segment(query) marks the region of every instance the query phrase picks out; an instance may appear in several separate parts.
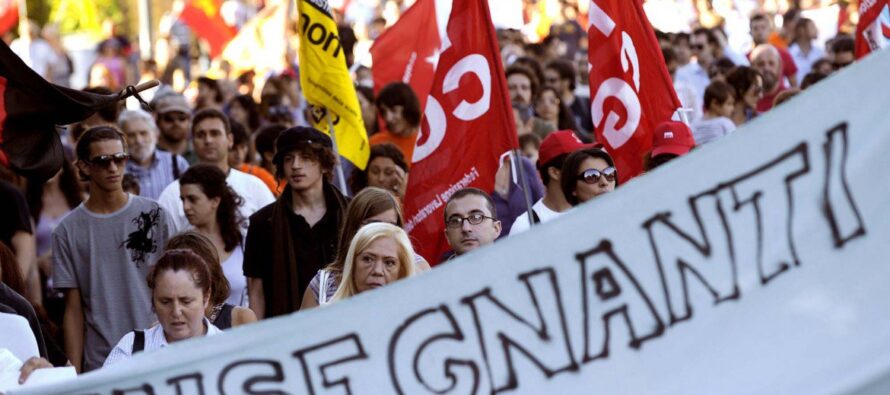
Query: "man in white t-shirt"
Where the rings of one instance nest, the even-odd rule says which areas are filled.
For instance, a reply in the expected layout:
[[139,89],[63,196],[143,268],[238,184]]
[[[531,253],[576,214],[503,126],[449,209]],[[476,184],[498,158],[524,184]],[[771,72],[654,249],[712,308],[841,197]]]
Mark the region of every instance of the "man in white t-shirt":
[[585,144],[570,130],[564,130],[550,133],[541,143],[537,165],[538,170],[545,188],[545,196],[533,205],[531,212],[527,212],[517,217],[510,231],[511,236],[528,230],[530,226],[529,215],[535,224],[552,220],[571,208],[570,204],[566,201],[560,185],[561,167],[566,157],[571,153],[581,149],[592,147],[592,144]]
[[[217,166],[227,174],[226,183],[243,199],[244,203],[238,210],[245,219],[261,208],[276,200],[267,186],[258,177],[230,168],[228,162],[228,153],[233,144],[233,139],[228,118],[220,111],[213,109],[204,109],[194,115],[191,133],[194,147],[199,163],[208,164]],[[158,200],[161,206],[170,213],[177,233],[187,229],[191,227],[185,216],[180,196],[180,186],[178,181],[174,181],[164,189]]]

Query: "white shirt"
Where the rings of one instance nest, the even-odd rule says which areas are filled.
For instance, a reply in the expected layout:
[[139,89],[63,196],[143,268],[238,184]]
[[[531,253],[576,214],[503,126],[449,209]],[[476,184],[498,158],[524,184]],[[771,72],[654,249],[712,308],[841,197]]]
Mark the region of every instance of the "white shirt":
[[226,303],[236,306],[243,307],[247,307],[247,284],[246,279],[243,273],[243,249],[239,244],[231,253],[229,257],[222,263],[223,272],[229,284],[230,289],[230,293]]
[[699,103],[703,103],[704,92],[710,82],[707,70],[701,67],[697,62],[693,61],[677,69],[676,74],[676,80],[692,88],[695,92]]
[[700,146],[723,137],[734,131],[736,127],[734,123],[727,117],[721,116],[709,119],[700,119],[692,123],[691,128],[696,145]]
[[790,46],[788,50],[794,61],[798,69],[798,81],[802,82],[803,78],[812,70],[812,65],[818,60],[826,56],[825,55],[824,51],[816,46],[815,42],[812,42],[809,54],[804,54],[799,45],[795,43]]
[[[532,210],[537,214],[540,223],[544,223],[556,218],[564,213],[552,210],[543,203],[543,199],[541,199],[532,206]],[[530,212],[525,212],[516,218],[511,228],[510,233],[511,236],[525,231],[530,228],[528,216]]]
[[[247,221],[250,216],[261,208],[275,201],[274,196],[266,185],[257,177],[231,168],[225,182],[243,199],[244,203],[238,210]],[[166,187],[158,199],[159,204],[171,215],[176,234],[192,228],[185,215],[180,197],[180,185],[178,179]]]
[[688,122],[692,122],[702,117],[702,107],[697,92],[692,88],[681,81],[675,80],[673,85],[678,98],[679,99],[684,110],[688,110]]
[[[106,367],[132,357],[132,351],[136,334],[132,331],[122,337],[118,343],[112,350],[104,362],[102,367]],[[145,331],[145,341],[143,351],[148,352],[160,349],[169,346],[162,327],[159,323]],[[208,321],[206,317],[202,320],[207,329],[206,336],[216,335],[223,332]]]

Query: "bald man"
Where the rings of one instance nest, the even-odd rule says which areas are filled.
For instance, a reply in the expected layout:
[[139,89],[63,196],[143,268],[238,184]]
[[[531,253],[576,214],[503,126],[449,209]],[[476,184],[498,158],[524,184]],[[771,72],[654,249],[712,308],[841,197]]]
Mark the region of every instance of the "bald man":
[[757,104],[757,112],[762,113],[768,111],[773,107],[775,98],[778,94],[787,89],[782,80],[782,71],[783,65],[781,57],[778,50],[772,44],[764,44],[756,46],[751,54],[752,62],[751,64],[754,69],[761,73],[763,80],[763,96]]

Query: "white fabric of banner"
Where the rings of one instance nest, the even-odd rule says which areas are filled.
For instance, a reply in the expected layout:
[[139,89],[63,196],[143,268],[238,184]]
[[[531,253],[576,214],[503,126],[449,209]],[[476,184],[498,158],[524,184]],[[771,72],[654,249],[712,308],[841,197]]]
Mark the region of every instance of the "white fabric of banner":
[[231,330],[222,335],[186,342],[62,383],[21,393],[215,393],[241,393],[276,390],[311,394],[542,393],[581,394],[597,393],[758,394],[876,392],[890,372],[890,153],[890,51],[883,50],[838,73],[733,133],[546,224],[445,264],[428,273],[332,305]]

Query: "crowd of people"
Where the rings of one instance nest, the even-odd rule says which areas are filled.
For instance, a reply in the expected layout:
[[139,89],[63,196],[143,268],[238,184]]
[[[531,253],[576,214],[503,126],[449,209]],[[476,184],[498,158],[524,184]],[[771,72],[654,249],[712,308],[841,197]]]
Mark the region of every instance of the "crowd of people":
[[[618,172],[610,153],[596,142],[586,84],[586,35],[575,19],[555,20],[550,33],[537,43],[516,29],[497,30],[522,156],[516,163],[527,177],[527,192],[511,173],[516,168],[506,164],[498,170],[492,190],[465,188],[451,195],[445,206],[442,230],[452,251],[430,262],[417,254],[406,231],[402,205],[406,195],[414,144],[421,127],[423,113],[416,93],[406,83],[394,82],[374,90],[367,86],[363,67],[353,68],[371,151],[366,170],[351,169],[345,189],[332,180],[339,159],[329,136],[307,125],[309,115],[294,68],[267,77],[261,86],[254,86],[251,72],[229,78],[198,77],[191,82],[192,94],[184,94],[167,78],[146,107],[123,109],[123,105],[107,107],[85,121],[59,129],[68,155],[61,171],[45,183],[26,180],[3,168],[0,184],[0,312],[26,317],[41,352],[23,368],[23,378],[36,367],[73,365],[79,372],[88,372],[187,338],[215,335],[232,327],[330,304],[429,270],[433,267],[571,212],[573,208],[619,187]],[[793,8],[782,16],[783,29],[773,27],[774,16],[760,13],[750,16],[751,52],[741,55],[728,46],[723,29],[698,27],[687,33],[656,33],[665,63],[683,108],[653,131],[653,151],[643,160],[648,171],[734,132],[741,125],[766,112],[854,61],[852,37],[840,33],[823,48],[816,44],[815,24]],[[122,41],[112,37],[101,45],[97,62],[108,72],[87,90],[107,93],[139,80],[138,76],[163,76],[148,59],[137,73],[130,73],[119,52]],[[562,1],[565,16],[579,12],[575,1]],[[40,29],[26,23],[22,33],[36,37]],[[54,66],[42,71],[30,65],[46,76],[60,71]],[[527,193],[534,204],[529,210],[524,200]]]

